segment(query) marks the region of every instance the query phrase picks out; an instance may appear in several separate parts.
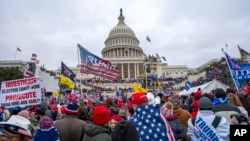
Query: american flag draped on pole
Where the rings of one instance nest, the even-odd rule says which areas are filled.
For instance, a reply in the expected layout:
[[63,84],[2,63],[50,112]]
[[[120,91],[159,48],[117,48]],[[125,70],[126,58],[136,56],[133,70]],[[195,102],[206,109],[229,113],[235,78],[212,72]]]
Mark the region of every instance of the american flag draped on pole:
[[233,62],[230,56],[222,49],[222,50],[226,57],[226,61],[228,65],[228,67],[230,71],[231,75],[237,89],[237,91],[242,87],[241,80],[237,79],[240,78],[237,76],[240,76],[235,74],[240,74],[236,72],[239,70],[242,70],[242,68]]
[[158,53],[156,53],[156,57],[159,61],[161,58]]
[[94,74],[94,75],[108,79],[112,81],[117,81],[119,72],[117,67],[109,61],[99,57],[90,52],[79,44],[77,44],[78,47],[80,52],[81,64],[81,70],[80,68],[81,73]]
[[169,124],[165,119],[161,113],[160,110],[160,104],[153,104],[155,105],[151,105],[141,106],[137,108],[134,114],[129,120],[130,121],[136,126],[140,139],[140,141],[174,141],[175,139],[173,133]]

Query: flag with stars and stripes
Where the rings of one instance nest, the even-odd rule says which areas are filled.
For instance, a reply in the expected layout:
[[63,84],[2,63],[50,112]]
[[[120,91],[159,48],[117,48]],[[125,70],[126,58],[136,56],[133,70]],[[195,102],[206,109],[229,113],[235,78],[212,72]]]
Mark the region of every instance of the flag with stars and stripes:
[[138,107],[133,115],[129,120],[130,121],[136,126],[140,139],[140,141],[174,141],[175,139],[173,133],[169,124],[165,119],[161,113],[160,110],[160,104],[153,104],[155,105],[150,105],[140,106]]

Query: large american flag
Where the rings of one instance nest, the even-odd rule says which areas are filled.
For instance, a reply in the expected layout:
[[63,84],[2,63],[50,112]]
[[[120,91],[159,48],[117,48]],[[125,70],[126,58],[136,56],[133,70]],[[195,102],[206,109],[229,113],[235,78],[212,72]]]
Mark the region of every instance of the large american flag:
[[81,73],[94,74],[94,75],[102,77],[113,81],[117,81],[118,77],[118,70],[116,66],[109,61],[99,57],[93,54],[79,44],[77,44],[80,51],[81,65],[81,70],[80,68]]
[[235,63],[233,61],[229,55],[225,52],[224,51],[228,65],[230,68],[230,69],[237,70],[242,70],[242,68]]
[[140,141],[174,141],[175,139],[170,126],[163,116],[160,111],[160,106],[159,104],[155,104],[153,105],[139,106],[136,110],[134,114],[129,120],[136,126],[140,139]]

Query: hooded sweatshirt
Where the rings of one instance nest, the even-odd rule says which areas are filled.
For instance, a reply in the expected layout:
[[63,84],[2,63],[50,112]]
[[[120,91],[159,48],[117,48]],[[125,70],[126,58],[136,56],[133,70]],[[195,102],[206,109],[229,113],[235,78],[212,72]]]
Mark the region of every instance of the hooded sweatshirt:
[[111,141],[111,137],[109,133],[109,130],[103,126],[101,125],[96,125],[92,123],[88,123],[86,127],[86,128],[84,136],[83,141],[100,141],[98,140],[103,141]]
[[136,127],[130,122],[128,121],[122,121],[118,123],[114,129],[112,133],[112,140],[115,141],[140,141],[139,139],[139,135],[138,135]]

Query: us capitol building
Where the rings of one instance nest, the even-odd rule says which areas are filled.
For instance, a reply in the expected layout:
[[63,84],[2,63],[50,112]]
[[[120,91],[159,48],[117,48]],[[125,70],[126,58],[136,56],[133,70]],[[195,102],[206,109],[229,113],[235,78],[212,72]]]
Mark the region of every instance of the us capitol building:
[[[143,50],[140,46],[140,42],[136,36],[134,32],[130,27],[125,24],[125,18],[121,8],[118,18],[118,24],[109,32],[108,36],[104,42],[105,46],[102,50],[102,58],[110,61],[118,67],[119,73],[119,79],[127,81],[134,79],[141,79],[144,83],[149,84],[152,77],[153,76],[157,78],[171,77],[172,78],[184,77],[187,76],[189,71],[194,69],[190,69],[185,65],[173,65],[171,66],[166,63],[162,63],[161,57],[148,57],[150,55],[156,55],[154,54],[148,54],[146,59]],[[21,69],[22,71],[29,61],[13,60],[0,60],[0,67],[6,67],[4,68],[12,67],[16,67]],[[76,79],[85,79],[86,75],[79,73],[79,69],[80,65],[79,64],[75,67],[68,66],[76,75]],[[57,70],[50,70],[56,73],[55,74],[59,76],[61,67]],[[38,65],[36,71],[40,70]],[[92,77],[89,74],[88,77]],[[59,66],[62,64],[58,64]]]

